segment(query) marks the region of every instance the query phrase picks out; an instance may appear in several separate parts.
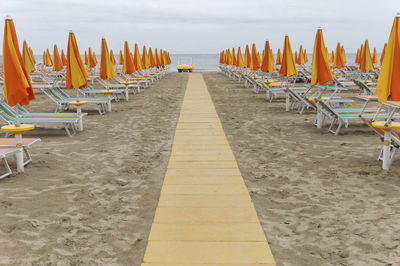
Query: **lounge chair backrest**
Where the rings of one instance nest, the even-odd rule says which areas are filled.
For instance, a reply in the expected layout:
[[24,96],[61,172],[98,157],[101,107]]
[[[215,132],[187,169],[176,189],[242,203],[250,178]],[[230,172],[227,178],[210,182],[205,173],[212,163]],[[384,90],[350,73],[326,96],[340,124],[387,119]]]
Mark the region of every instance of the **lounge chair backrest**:
[[42,91],[52,100],[57,103],[57,102],[62,100],[62,98],[56,93],[55,92],[53,89],[47,88],[42,89]]
[[7,122],[10,122],[15,121],[16,118],[15,113],[11,112],[4,104],[3,106],[3,102],[0,102],[0,115],[3,120]]

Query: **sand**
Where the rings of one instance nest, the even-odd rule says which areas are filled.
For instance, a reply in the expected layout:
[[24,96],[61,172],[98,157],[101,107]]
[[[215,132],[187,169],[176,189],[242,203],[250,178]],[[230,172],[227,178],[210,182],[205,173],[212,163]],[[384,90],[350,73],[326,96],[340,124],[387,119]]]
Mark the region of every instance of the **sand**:
[[296,112],[284,112],[284,100],[270,103],[265,100],[265,93],[256,94],[250,89],[227,78],[222,73],[205,73],[204,77],[223,125],[225,131],[253,200],[261,222],[278,265],[400,265],[400,174],[399,157],[395,162],[389,172],[383,172],[377,158],[381,143],[376,135],[361,122],[343,130],[339,137],[327,133],[327,128],[317,129],[312,125],[316,114],[311,113],[300,116]]
[[[26,168],[27,173],[0,180],[0,264],[21,265],[140,265],[143,255],[169,156],[174,132],[187,80],[187,73],[172,73],[138,95],[131,96],[130,101],[113,104],[113,112],[102,117],[94,111],[85,120],[85,131],[69,139],[62,129],[37,129],[26,135],[42,137],[42,143],[31,150],[35,161]],[[380,163],[376,160],[381,144],[371,130],[361,122],[346,129],[337,137],[327,133],[326,128],[319,130],[312,125],[315,115],[310,113],[301,116],[293,112],[285,113],[283,100],[271,103],[266,102],[264,94],[257,94],[216,72],[203,74],[229,141],[245,180],[278,265],[400,265],[400,170],[398,158],[389,172],[382,172]],[[43,95],[32,103],[31,111],[54,111],[54,104]]]
[[[42,142],[31,150],[34,162],[26,168],[26,173],[0,180],[0,264],[27,265],[140,265],[142,260],[168,160],[175,128],[187,80],[187,74],[179,73],[171,73],[162,80],[145,89],[139,94],[130,96],[128,103],[124,101],[112,104],[113,112],[101,117],[94,111],[84,119],[85,131],[71,138],[67,137],[63,129],[37,129],[26,135],[42,137]],[[37,100],[33,101],[31,111],[54,111],[55,106],[45,95],[37,95]]]

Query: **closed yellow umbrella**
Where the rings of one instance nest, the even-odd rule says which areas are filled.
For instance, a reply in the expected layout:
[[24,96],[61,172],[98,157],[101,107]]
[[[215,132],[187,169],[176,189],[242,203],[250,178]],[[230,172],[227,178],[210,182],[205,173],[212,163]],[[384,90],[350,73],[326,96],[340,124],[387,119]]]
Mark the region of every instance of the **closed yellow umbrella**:
[[242,55],[241,49],[242,48],[238,47],[237,56],[237,62],[236,66],[240,67],[244,67],[244,63]]
[[35,66],[36,62],[36,61],[32,50],[29,46],[29,51],[32,61]]
[[63,51],[62,49],[61,51],[61,57],[62,65],[65,66],[67,65],[67,60]]
[[157,48],[156,48],[154,53],[155,59],[155,63],[158,68],[160,65],[160,58],[159,57]]
[[300,45],[299,54],[299,62],[297,62],[301,65],[304,65],[305,63],[304,53],[302,45]]
[[88,51],[85,51],[84,56],[84,61],[85,65],[88,65],[89,63],[87,52]]
[[[137,43],[135,43],[135,48],[133,58],[135,66],[138,72],[139,71],[143,69],[143,66],[139,50]],[[162,53],[160,53],[160,56],[162,56]]]
[[102,38],[101,43],[101,53],[100,72],[100,78],[104,80],[105,79],[111,80],[112,79],[116,76],[116,73],[113,67],[113,65],[111,61],[110,56],[105,38]]
[[381,54],[380,61],[381,65],[382,65],[385,54],[386,46],[387,48],[387,42],[386,44],[385,42],[384,47]]
[[250,51],[248,45],[246,45],[244,58],[244,62],[245,68],[251,68],[251,56]]
[[53,57],[54,58],[53,63],[54,61],[53,67],[53,71],[61,71],[63,68],[60,56],[58,50],[56,43],[54,46]]
[[376,89],[376,93],[378,96],[380,102],[388,100],[396,101],[400,101],[400,18],[398,15],[394,20],[390,35],[387,44],[380,72]]
[[152,68],[156,67],[156,64],[155,59],[151,48],[150,46],[149,51],[150,67]]
[[259,69],[260,67],[260,63],[259,61],[257,52],[255,44],[253,43],[252,47],[251,60],[251,70],[255,71]]
[[47,47],[46,54],[47,66],[51,66],[53,65],[53,61],[52,61],[50,53],[48,48]]
[[374,64],[378,64],[379,60],[378,59],[376,48],[375,46],[374,49],[372,59],[372,63]]
[[116,62],[112,49],[110,51],[110,59],[112,64],[115,65],[116,65]]
[[275,63],[276,65],[280,65],[282,61],[281,53],[280,48],[278,48],[276,62]]
[[96,65],[96,63],[94,59],[94,56],[93,56],[91,48],[89,48],[88,53],[88,65],[86,65],[90,68],[94,68]]
[[98,63],[97,58],[95,54],[95,52],[92,53],[93,60],[95,63],[95,67]]
[[284,41],[283,53],[282,58],[281,67],[279,72],[281,76],[289,77],[290,76],[297,75],[298,71],[297,71],[290,43],[289,37],[290,36],[286,35]]
[[142,61],[143,67],[144,69],[148,69],[150,66],[149,58],[148,58],[146,46],[144,44],[143,48],[142,57]]
[[74,88],[75,89],[83,88],[87,86],[87,79],[88,74],[85,68],[77,45],[75,36],[73,32],[70,32],[68,37],[67,56],[66,80],[66,89],[70,89]]
[[25,40],[23,43],[23,54],[22,56],[25,67],[28,74],[30,74],[35,71],[35,66],[27,44]]
[[336,48],[336,52],[334,57],[333,68],[342,69],[344,66],[343,58],[343,54],[341,48],[340,42],[339,41]]
[[315,85],[318,83],[322,85],[326,84],[328,82],[333,80],[332,72],[330,67],[328,54],[324,51],[326,51],[322,30],[323,29],[318,29],[316,35],[313,53],[312,70],[312,74],[311,85]]
[[370,51],[368,40],[366,40],[362,51],[361,54],[360,68],[361,72],[369,72],[373,71],[374,68]]
[[123,64],[123,55],[121,50],[120,49],[119,55],[119,59],[118,64],[121,65]]

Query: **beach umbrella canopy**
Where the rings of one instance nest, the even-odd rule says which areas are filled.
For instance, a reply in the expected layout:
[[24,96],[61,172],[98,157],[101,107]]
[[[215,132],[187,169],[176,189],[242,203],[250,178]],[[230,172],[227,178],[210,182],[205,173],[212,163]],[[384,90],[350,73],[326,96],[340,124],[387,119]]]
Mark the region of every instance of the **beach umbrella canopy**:
[[255,71],[259,69],[260,68],[260,64],[257,54],[257,52],[255,44],[253,43],[252,47],[251,62],[251,70]]
[[298,55],[296,50],[295,52],[295,57],[294,57],[296,65],[297,64],[299,64]]
[[278,48],[276,62],[275,63],[276,65],[280,65],[282,61],[281,53],[280,48]]
[[67,56],[66,80],[66,88],[69,89],[76,88],[74,89],[83,88],[87,86],[87,78],[88,74],[82,61],[82,58],[78,48],[75,36],[73,32],[70,32],[68,37]]
[[32,49],[29,47],[28,47],[31,58],[34,65],[36,64],[36,62]]
[[304,62],[307,63],[308,61],[307,52],[305,48],[304,50]]
[[85,65],[88,65],[89,61],[88,60],[87,52],[85,50],[84,57],[84,61]]
[[115,65],[116,65],[116,62],[113,51],[112,50],[111,48],[110,53],[110,59],[112,64]]
[[123,55],[121,50],[120,49],[119,56],[118,64],[121,65],[123,64]]
[[232,48],[232,65],[236,66],[237,64],[237,60],[236,55],[235,48]]
[[284,41],[283,53],[282,58],[281,67],[279,72],[281,76],[285,76],[287,77],[295,75],[298,73],[293,56],[293,55],[290,43],[289,37],[290,36],[286,35]]
[[300,45],[299,54],[299,63],[300,65],[304,65],[305,63],[304,53],[302,45]]
[[244,62],[245,68],[250,68],[251,66],[251,58],[250,51],[248,46],[247,44],[245,49],[245,53],[244,57],[245,55]]
[[355,59],[355,63],[358,63],[359,64],[360,51],[360,47],[359,49],[358,47]]
[[220,64],[224,64],[224,51],[221,51],[220,54],[220,58],[219,62]]
[[86,65],[90,68],[94,68],[96,66],[95,57],[93,55],[91,48],[89,48],[88,53],[88,65]]
[[330,62],[333,63],[335,59],[335,55],[333,50],[332,49],[331,55]]
[[53,67],[53,71],[61,71],[63,68],[60,56],[58,50],[56,43],[54,46],[53,57],[54,58],[53,63],[54,61]]
[[347,63],[347,59],[344,47],[342,46],[341,45],[341,50],[343,62],[345,65]]
[[360,68],[361,72],[369,72],[373,71],[373,64],[371,54],[370,52],[368,40],[366,40],[363,48],[361,53]]
[[226,54],[226,64],[228,65],[232,65],[232,58],[230,50],[231,49],[227,49]]
[[155,58],[155,62],[156,66],[160,66],[160,61],[157,48],[155,48],[154,56]]
[[116,73],[113,67],[108,49],[107,43],[105,38],[102,38],[101,43],[101,53],[100,72],[100,78],[104,80],[105,79],[111,80],[112,79],[116,76]]
[[143,48],[142,57],[142,61],[143,67],[144,69],[148,69],[150,66],[149,58],[147,52],[146,46],[144,44]]
[[160,49],[159,54],[159,58],[160,66],[164,66],[165,64],[163,53],[163,51],[164,50]]
[[387,45],[387,42],[386,44],[385,42],[384,47],[381,54],[380,61],[381,65],[382,65],[385,54],[386,49]]
[[372,59],[373,64],[377,64],[379,62],[377,54],[376,47],[374,47],[374,49]]
[[343,61],[343,55],[340,43],[339,41],[336,48],[336,53],[334,58],[333,67],[333,68],[342,69],[344,66],[345,65]]
[[323,29],[318,29],[316,35],[313,53],[312,68],[312,74],[311,85],[315,85],[318,83],[322,85],[328,82],[333,80],[333,76],[331,70],[329,62],[329,56],[326,52],[322,30]]
[[150,47],[148,51],[149,51],[148,54],[149,56],[150,68],[154,68],[156,66],[154,57],[151,47]]
[[95,63],[95,67],[98,63],[97,58],[95,54],[95,52],[92,53],[93,60]]
[[28,74],[29,74],[35,71],[35,67],[31,54],[29,50],[29,48],[25,40],[23,43],[23,53],[22,57],[25,67],[26,70]]
[[65,66],[67,65],[67,60],[63,51],[62,49],[61,51],[61,57],[62,65]]
[[237,66],[240,67],[244,67],[244,63],[242,55],[241,49],[242,48],[238,47],[237,56]]
[[46,59],[47,65],[45,66],[51,66],[53,65],[53,61],[52,61],[50,53],[48,48],[47,47],[46,54]]
[[[143,69],[143,66],[139,51],[138,45],[135,42],[135,47],[133,59],[134,60],[134,64],[137,70],[139,71]],[[160,56],[162,59],[163,61],[163,55],[160,50]],[[164,61],[163,64],[161,65],[164,65]]]
[[400,101],[400,17],[399,15],[395,17],[387,45],[385,50],[385,54],[381,68],[376,89],[376,93],[378,96],[380,102],[388,100],[396,101]]
[[272,53],[270,47],[268,39],[265,44],[264,53],[263,60],[262,58],[261,71],[264,72],[271,72],[275,70],[274,61],[273,56],[272,58]]
[[35,95],[32,88],[31,82],[22,57],[20,51],[14,24],[12,19],[7,18],[5,22],[3,44],[3,66],[4,78],[3,93],[6,100],[9,105],[14,106],[18,104],[22,106],[28,105],[31,100],[35,99]]
[[136,71],[136,69],[133,61],[132,58],[128,43],[129,42],[125,41],[124,46],[124,53],[122,65],[122,72],[125,74],[130,74]]

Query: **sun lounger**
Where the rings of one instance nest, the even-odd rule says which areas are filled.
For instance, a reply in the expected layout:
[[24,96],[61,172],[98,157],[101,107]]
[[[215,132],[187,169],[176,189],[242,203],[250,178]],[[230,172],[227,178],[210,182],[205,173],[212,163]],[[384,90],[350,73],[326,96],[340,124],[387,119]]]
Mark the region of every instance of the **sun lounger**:
[[354,80],[354,82],[360,89],[360,94],[369,95],[375,95],[375,92],[376,88],[374,87],[372,87],[363,82],[358,80]]
[[[11,168],[10,167],[7,161],[7,157],[14,156],[17,154],[18,150],[19,149],[13,148],[0,148],[0,157],[6,170],[6,173],[1,175],[0,178],[1,179],[2,179],[12,174]],[[15,148],[15,145],[14,146]]]
[[31,124],[63,124],[67,134],[70,136],[74,135],[76,133],[76,129],[75,125],[79,119],[78,117],[32,117],[34,116],[28,117],[17,117],[14,112],[11,111],[3,105],[0,105],[0,117],[8,124],[26,123]]
[[79,101],[88,101],[88,103],[95,104],[97,105],[99,114],[103,115],[106,111],[106,107],[109,101],[105,98],[95,97],[70,97],[66,94],[59,88],[56,87],[52,89],[45,88],[47,89],[42,89],[43,92],[55,103],[56,103],[56,112],[61,112],[69,109],[69,104],[70,102]]
[[[25,153],[26,159],[24,162],[24,166],[32,162],[32,158],[29,149],[41,141],[41,139],[39,138],[22,138],[22,145],[24,153]],[[16,142],[15,138],[0,138],[0,151],[5,148],[15,148],[16,146]]]

